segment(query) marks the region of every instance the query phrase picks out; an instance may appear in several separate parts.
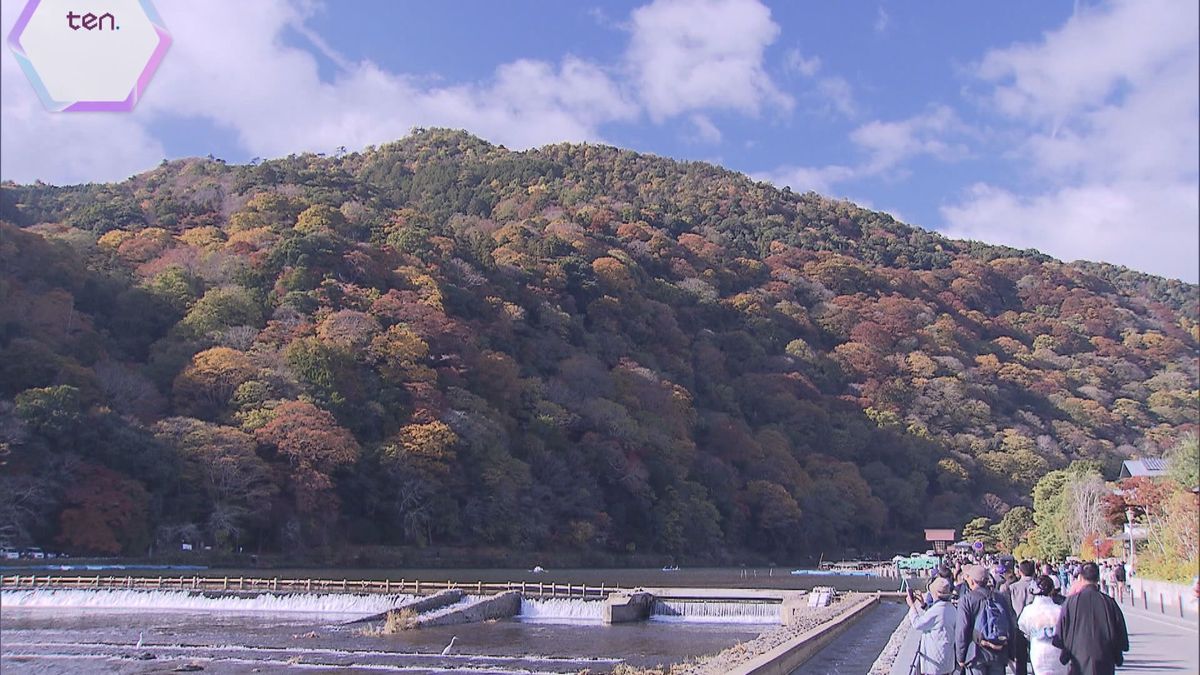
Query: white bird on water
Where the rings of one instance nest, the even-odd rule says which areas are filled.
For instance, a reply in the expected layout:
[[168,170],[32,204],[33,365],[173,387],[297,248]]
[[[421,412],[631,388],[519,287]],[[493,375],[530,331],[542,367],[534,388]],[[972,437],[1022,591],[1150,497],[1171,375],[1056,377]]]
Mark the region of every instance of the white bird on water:
[[457,638],[456,636],[452,636],[450,643],[442,650],[441,655],[445,656],[450,654],[453,646]]
[[136,648],[140,650],[143,646],[144,632],[140,632],[139,635],[139,640],[137,641]]

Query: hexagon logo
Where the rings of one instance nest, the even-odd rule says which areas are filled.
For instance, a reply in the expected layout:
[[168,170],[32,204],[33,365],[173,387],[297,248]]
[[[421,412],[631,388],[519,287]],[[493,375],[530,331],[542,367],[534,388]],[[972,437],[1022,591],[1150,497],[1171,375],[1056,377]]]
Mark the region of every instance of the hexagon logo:
[[171,37],[150,0],[29,0],[8,38],[9,45],[31,84],[47,108],[52,111],[130,111],[138,102],[171,43]]

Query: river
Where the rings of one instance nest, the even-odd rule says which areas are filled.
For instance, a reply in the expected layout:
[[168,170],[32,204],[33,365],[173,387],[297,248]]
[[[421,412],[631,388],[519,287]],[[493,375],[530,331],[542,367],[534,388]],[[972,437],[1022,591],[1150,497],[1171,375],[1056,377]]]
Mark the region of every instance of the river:
[[[344,622],[389,608],[405,598],[398,596],[266,594],[247,598],[170,591],[5,591],[0,597],[0,652],[6,673],[116,672],[121,673],[165,672],[191,664],[212,672],[240,673],[303,670],[310,672],[383,671],[425,674],[468,671],[480,675],[506,675],[544,673],[608,672],[621,663],[642,667],[671,663],[722,650],[772,627],[772,612],[762,606],[661,604],[650,622],[605,626],[600,621],[600,604],[578,600],[527,601],[518,618],[463,626],[428,628],[384,636],[366,636],[358,626],[343,626]],[[511,581],[632,586],[805,588],[826,584],[865,590],[894,588],[894,580],[856,577],[794,576],[779,568],[703,568],[674,571],[617,569],[552,570],[537,574],[522,570],[478,569],[373,569],[66,570],[60,574],[251,576],[482,582]],[[458,638],[450,656],[440,655],[453,636]]]

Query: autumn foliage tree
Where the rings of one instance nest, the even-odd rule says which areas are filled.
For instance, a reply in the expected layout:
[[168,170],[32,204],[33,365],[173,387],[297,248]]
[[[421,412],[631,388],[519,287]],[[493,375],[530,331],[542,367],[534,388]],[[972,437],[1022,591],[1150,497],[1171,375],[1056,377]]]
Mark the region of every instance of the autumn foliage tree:
[[312,517],[320,516],[324,519],[332,519],[338,506],[338,499],[334,493],[332,473],[357,459],[360,450],[357,442],[347,430],[338,425],[332,414],[305,401],[285,401],[274,408],[270,421],[255,431],[254,435],[258,442],[270,446],[287,466],[290,492],[296,509],[299,513]]
[[140,483],[116,472],[95,464],[83,464],[78,468],[73,482],[64,495],[64,508],[60,515],[60,543],[70,550],[79,553],[108,555],[141,553],[148,540],[148,494]]

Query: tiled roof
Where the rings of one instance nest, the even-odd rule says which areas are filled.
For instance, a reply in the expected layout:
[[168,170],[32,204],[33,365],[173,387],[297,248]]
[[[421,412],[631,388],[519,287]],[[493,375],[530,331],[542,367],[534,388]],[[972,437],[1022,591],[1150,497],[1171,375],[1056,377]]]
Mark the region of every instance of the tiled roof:
[[1127,474],[1134,477],[1141,476],[1157,476],[1164,475],[1167,470],[1167,461],[1161,458],[1145,458],[1141,459],[1127,460],[1123,463],[1123,475]]

